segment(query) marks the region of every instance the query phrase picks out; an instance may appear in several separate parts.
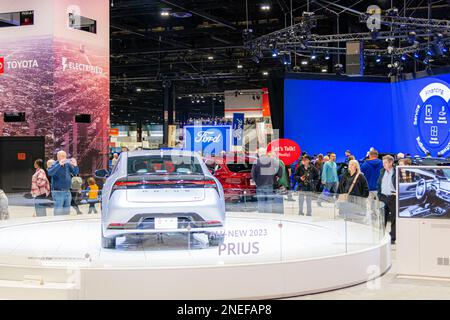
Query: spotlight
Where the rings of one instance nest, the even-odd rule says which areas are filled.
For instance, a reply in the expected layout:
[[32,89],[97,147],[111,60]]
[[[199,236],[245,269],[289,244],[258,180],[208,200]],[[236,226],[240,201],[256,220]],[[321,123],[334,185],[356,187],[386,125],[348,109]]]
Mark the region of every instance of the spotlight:
[[327,68],[323,68],[322,67],[321,72],[324,73],[328,72],[328,69]]
[[269,74],[269,72],[267,71],[263,71],[262,74],[264,76],[268,76]]
[[445,47],[442,47],[441,51],[444,53],[447,53],[448,51],[449,50]]
[[415,59],[419,59],[420,57],[419,53],[417,52],[416,51],[413,55],[413,56]]
[[270,11],[271,8],[269,4],[262,4],[260,7],[261,10],[264,11]]
[[285,53],[284,55],[283,53],[282,60],[281,58],[283,64],[286,65],[290,65],[291,63],[291,58],[290,53]]
[[317,56],[314,52],[312,53],[310,58],[312,59],[310,60],[314,60],[318,57]]
[[325,60],[329,60],[330,59],[330,55],[328,51],[325,56]]
[[424,64],[427,65],[429,64],[429,57],[426,57],[423,61]]
[[342,64],[337,64],[334,66],[336,75],[342,75],[344,73],[344,69]]
[[408,60],[407,59],[407,55],[405,54],[404,54],[401,56],[401,60],[404,61]]
[[372,40],[374,40],[374,41],[378,39],[379,32],[376,30],[371,30],[371,32],[370,32]]
[[278,54],[279,54],[277,49],[275,47],[272,51],[272,57],[276,58],[277,56],[278,58]]
[[377,64],[381,63],[382,58],[380,58],[382,57],[378,55],[375,60],[375,61]]
[[302,60],[301,63],[301,65],[308,65],[308,61],[306,60]]
[[237,67],[238,69],[242,69],[243,67],[243,65],[239,63],[238,62]]
[[254,56],[253,57],[252,55],[251,60],[257,64],[259,64],[260,60],[256,55]]
[[208,60],[213,60],[215,58],[212,56],[208,56]]
[[434,55],[433,54],[433,53],[431,49],[432,48],[428,48],[426,54],[428,56]]
[[162,10],[160,13],[161,16],[164,17],[168,17],[170,16],[170,12],[167,10]]

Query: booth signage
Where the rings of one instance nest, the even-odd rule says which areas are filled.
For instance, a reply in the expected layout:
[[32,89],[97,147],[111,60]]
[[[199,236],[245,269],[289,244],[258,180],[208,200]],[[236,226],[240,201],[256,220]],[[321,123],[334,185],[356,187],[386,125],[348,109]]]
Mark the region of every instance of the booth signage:
[[110,128],[109,131],[109,135],[112,136],[119,136],[119,129],[117,128]]
[[17,159],[20,161],[25,161],[26,159],[26,153],[18,153],[17,155]]
[[285,165],[290,165],[296,161],[297,161],[301,154],[300,146],[295,142],[291,140],[287,139],[278,139],[271,142],[267,147],[267,153],[273,152],[275,156],[282,160]]
[[184,148],[191,151],[200,152],[204,155],[213,155],[229,151],[231,147],[232,130],[232,126],[184,126],[184,137],[185,143]]
[[233,146],[242,146],[243,142],[244,130],[244,120],[245,114],[243,113],[234,113],[233,116]]

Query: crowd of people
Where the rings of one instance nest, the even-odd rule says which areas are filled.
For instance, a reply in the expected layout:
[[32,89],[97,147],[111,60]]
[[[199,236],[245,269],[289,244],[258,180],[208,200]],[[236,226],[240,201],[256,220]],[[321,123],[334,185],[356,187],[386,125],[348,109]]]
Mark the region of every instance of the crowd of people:
[[[207,117],[205,118],[202,117],[198,118],[188,118],[186,122],[182,123],[181,124],[182,127],[186,125],[200,125],[198,124],[205,125],[232,125],[233,120],[232,118],[216,117]],[[253,125],[257,123],[263,121],[255,118],[248,118],[246,119],[245,120],[245,125]]]
[[35,205],[35,216],[46,216],[49,204],[53,207],[55,216],[60,215],[70,215],[70,207],[74,208],[77,214],[82,214],[79,206],[83,199],[89,205],[89,209],[88,213],[97,213],[95,205],[99,200],[99,188],[94,178],[90,176],[87,180],[87,186],[83,189],[84,184],[82,179],[79,175],[79,170],[76,158],[68,159],[66,151],[58,151],[56,160],[50,159],[46,162],[46,169],[42,159],[37,159],[34,163],[35,172],[32,177],[31,190],[31,196],[33,197]]
[[[317,196],[317,205],[320,207],[324,201],[334,200],[339,208],[343,209],[350,198],[358,199],[365,198],[373,200],[367,203],[375,203],[379,201],[384,203],[384,215],[385,227],[389,220],[391,224],[391,239],[394,244],[396,240],[396,178],[395,169],[396,161],[392,155],[386,155],[379,159],[379,152],[372,147],[361,164],[348,150],[345,154],[346,159],[343,167],[338,167],[335,153],[321,154],[312,157],[305,152],[292,166],[287,167],[272,154],[266,154],[262,148],[258,153],[258,159],[252,167],[252,179],[256,184],[258,204],[258,211],[263,212],[275,212],[283,210],[282,201],[283,197],[279,196],[289,189],[298,191],[299,209],[299,215],[305,215],[305,202],[306,204],[306,216],[312,216],[312,198]],[[404,166],[411,165],[411,160],[400,153],[397,157],[399,164]],[[410,182],[411,178],[402,171],[400,177],[403,182]],[[288,201],[292,197],[292,193],[288,193]]]

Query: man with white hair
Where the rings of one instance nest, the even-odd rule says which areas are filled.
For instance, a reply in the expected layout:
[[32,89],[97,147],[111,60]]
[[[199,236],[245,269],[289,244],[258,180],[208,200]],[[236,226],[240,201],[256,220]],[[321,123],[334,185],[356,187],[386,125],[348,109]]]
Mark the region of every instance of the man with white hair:
[[48,174],[51,178],[51,192],[54,203],[54,215],[67,215],[70,213],[71,195],[71,184],[72,176],[78,175],[79,169],[77,165],[77,161],[73,158],[69,160],[67,159],[67,155],[65,151],[59,151],[57,154],[57,160],[48,170]]
[[404,154],[400,152],[400,153],[397,154],[397,160],[399,160],[405,158],[405,155]]

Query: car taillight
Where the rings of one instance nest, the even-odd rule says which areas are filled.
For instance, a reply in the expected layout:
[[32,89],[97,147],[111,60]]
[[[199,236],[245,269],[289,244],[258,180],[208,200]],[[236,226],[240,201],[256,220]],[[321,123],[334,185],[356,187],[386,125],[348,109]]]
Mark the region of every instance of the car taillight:
[[209,220],[205,222],[209,225],[220,225],[222,224],[221,221],[215,220]]
[[219,188],[215,180],[209,179],[211,180],[204,180],[204,187],[207,188],[214,188],[217,192],[219,195]]

